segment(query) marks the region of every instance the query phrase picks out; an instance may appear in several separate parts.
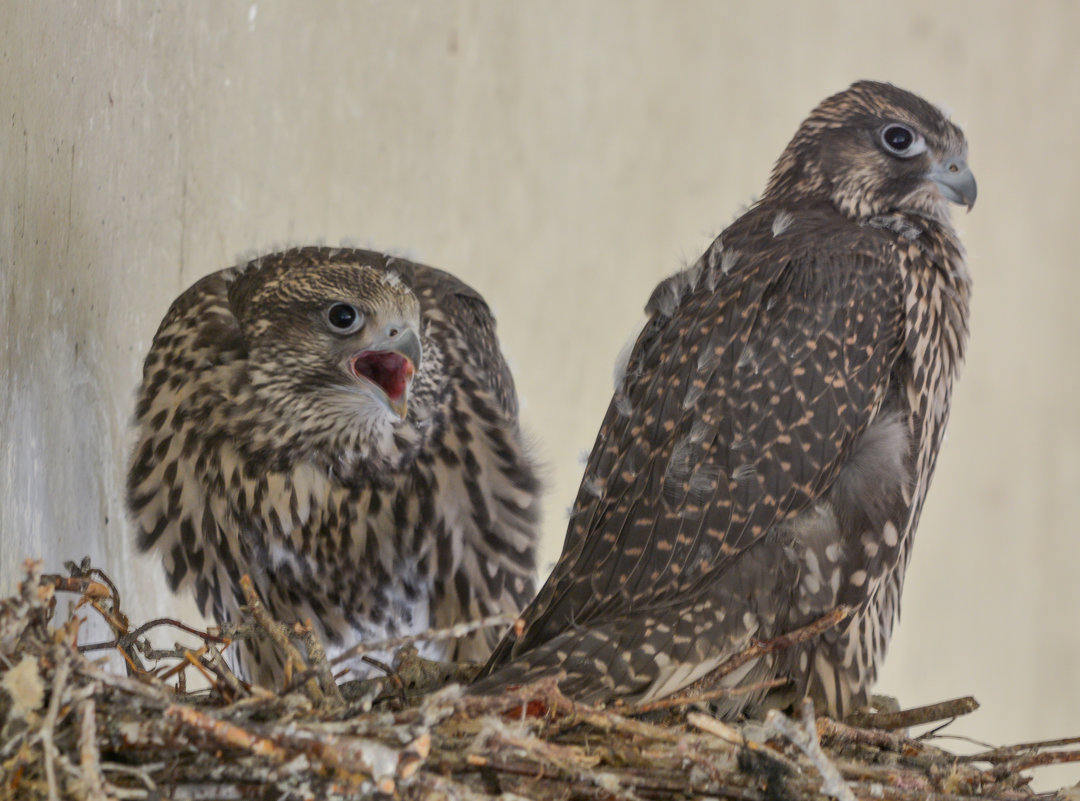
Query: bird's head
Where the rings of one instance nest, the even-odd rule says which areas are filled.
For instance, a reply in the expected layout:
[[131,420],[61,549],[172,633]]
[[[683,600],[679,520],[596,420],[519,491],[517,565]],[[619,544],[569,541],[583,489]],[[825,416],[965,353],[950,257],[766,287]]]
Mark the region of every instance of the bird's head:
[[861,81],[823,101],[803,123],[775,166],[763,199],[780,201],[813,200],[829,201],[846,216],[859,220],[895,213],[910,213],[948,223],[948,202],[971,207],[976,199],[976,181],[967,164],[967,145],[963,132],[933,105],[913,94],[886,83]]
[[272,431],[294,447],[331,448],[355,453],[368,460],[385,454],[415,415],[409,415],[410,390],[422,360],[419,300],[398,276],[360,263],[337,261],[305,263],[295,258],[288,262],[260,261],[239,276],[229,293],[247,348],[246,380],[250,383],[253,403]]

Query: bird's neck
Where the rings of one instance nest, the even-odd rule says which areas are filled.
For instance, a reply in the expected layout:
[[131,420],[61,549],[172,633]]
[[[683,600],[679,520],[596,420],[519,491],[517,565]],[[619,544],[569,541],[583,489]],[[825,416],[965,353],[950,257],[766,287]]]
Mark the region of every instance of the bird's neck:
[[264,465],[267,470],[288,473],[300,466],[313,467],[345,483],[362,480],[380,483],[390,475],[410,468],[432,432],[432,421],[411,415],[401,422],[389,415],[371,416],[358,415],[334,425],[326,424],[311,427],[291,425],[274,414],[273,408],[260,408],[242,418],[226,435],[233,445],[251,463]]
[[869,226],[889,231],[897,237],[898,243],[901,247],[915,246],[923,255],[923,261],[942,277],[944,286],[952,293],[961,295],[959,300],[966,304],[970,289],[971,279],[966,265],[965,252],[946,209],[941,216],[924,214],[920,212],[895,211],[873,216],[863,223]]

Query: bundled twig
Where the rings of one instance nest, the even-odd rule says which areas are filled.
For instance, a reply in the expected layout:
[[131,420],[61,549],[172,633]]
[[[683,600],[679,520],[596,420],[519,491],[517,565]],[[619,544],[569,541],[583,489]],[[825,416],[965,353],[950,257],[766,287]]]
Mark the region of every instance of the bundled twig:
[[[249,619],[216,635],[163,618],[132,629],[109,577],[83,563],[67,577],[43,576],[39,564],[30,564],[18,595],[0,602],[0,799],[175,799],[220,798],[340,799],[350,798],[461,799],[513,798],[576,799],[730,798],[738,801],[852,799],[956,801],[989,798],[1017,801],[1034,798],[1021,771],[1037,765],[1080,760],[1080,738],[997,748],[963,758],[895,730],[970,712],[970,698],[901,713],[883,713],[844,724],[803,711],[801,723],[775,714],[762,726],[733,726],[706,714],[712,688],[655,708],[595,708],[566,699],[552,678],[494,696],[471,696],[459,685],[439,686],[452,669],[426,671],[414,651],[400,652],[391,679],[356,692],[340,692],[332,677],[332,664],[309,626],[286,626],[270,618],[251,593]],[[231,672],[222,652],[242,637],[270,637],[284,650],[293,675],[283,688],[253,687]],[[79,609],[92,607],[113,630],[113,641],[80,644],[78,618],[55,621],[55,592],[77,593]],[[145,633],[159,626],[174,627],[198,639],[197,647],[151,648]],[[825,619],[780,640],[754,644],[745,659],[785,647],[836,623]],[[457,629],[367,647],[385,653],[423,639],[462,636]],[[126,675],[91,660],[108,649],[122,654]],[[189,693],[185,676],[195,669],[205,677],[210,689]]]

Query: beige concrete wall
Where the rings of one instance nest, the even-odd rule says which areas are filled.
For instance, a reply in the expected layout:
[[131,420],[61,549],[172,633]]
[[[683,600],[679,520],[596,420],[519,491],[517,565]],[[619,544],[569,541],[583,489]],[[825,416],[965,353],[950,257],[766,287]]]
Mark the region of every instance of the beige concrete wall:
[[500,333],[517,373],[526,422],[549,469],[545,559],[554,559],[580,473],[578,454],[589,448],[610,393],[610,367],[656,281],[693,257],[763,186],[769,167],[803,116],[820,98],[864,76],[891,80],[950,106],[969,133],[981,193],[977,209],[959,220],[976,281],[972,347],[909,576],[904,615],[881,686],[910,704],[974,692],[985,707],[955,729],[990,741],[1080,734],[1080,442],[1078,338],[1080,219],[1080,6],[1072,3],[638,2],[221,3],[9,2],[0,15],[0,399],[0,591],[10,591],[24,555],[44,555],[50,568],[89,552],[148,611],[167,608],[157,566],[131,554],[121,495],[129,413],[143,353],[170,300],[195,279],[250,252],[284,244],[348,241],[396,251],[454,271],[486,294],[500,318]]

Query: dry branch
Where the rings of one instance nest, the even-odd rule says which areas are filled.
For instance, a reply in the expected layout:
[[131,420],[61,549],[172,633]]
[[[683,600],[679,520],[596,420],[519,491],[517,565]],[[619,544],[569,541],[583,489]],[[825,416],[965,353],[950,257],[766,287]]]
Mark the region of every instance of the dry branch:
[[867,728],[892,730],[903,729],[938,721],[947,720],[974,712],[980,706],[971,695],[934,704],[896,712],[883,711],[877,712],[856,712],[847,717],[847,722],[852,725]]

